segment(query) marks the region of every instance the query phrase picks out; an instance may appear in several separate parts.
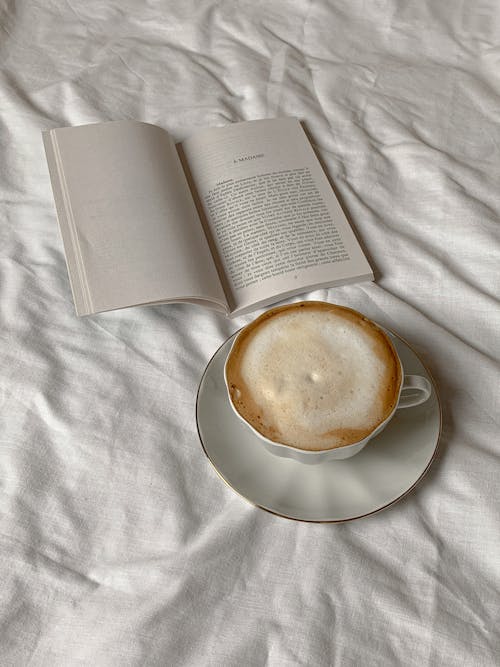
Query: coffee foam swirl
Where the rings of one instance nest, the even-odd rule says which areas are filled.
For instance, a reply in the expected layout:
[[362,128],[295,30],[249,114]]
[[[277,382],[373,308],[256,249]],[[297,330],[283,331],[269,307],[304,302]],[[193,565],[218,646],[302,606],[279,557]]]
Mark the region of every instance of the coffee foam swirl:
[[237,410],[256,430],[269,439],[302,449],[317,450],[334,448],[357,442],[373,431],[392,412],[398,396],[401,379],[400,367],[393,346],[384,333],[374,324],[354,311],[322,302],[304,302],[268,311],[240,334],[231,352],[226,368],[226,375],[232,401]]

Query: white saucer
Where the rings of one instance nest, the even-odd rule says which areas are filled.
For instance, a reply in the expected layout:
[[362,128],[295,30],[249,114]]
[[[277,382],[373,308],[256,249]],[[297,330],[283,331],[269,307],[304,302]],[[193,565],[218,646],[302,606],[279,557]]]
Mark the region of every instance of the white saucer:
[[207,365],[198,390],[196,409],[198,431],[203,449],[217,472],[230,487],[249,502],[272,513],[291,519],[313,522],[341,522],[363,517],[389,507],[413,489],[427,471],[436,453],[441,427],[441,409],[433,381],[416,354],[399,336],[388,332],[392,337],[406,373],[425,375],[434,387],[428,402],[416,407],[399,410],[384,431],[370,442],[361,452],[349,459],[310,465],[274,455],[267,451],[259,440],[234,413],[228,401],[223,374],[224,364],[234,336],[230,338],[220,347]]

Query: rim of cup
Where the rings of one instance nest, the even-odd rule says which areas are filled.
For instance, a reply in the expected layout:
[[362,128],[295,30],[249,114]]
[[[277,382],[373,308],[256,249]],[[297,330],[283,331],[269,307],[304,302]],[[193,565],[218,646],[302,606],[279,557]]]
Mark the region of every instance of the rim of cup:
[[[301,301],[271,308],[237,331],[224,364],[224,377],[226,392],[232,410],[243,423],[261,440],[270,445],[307,456],[312,456],[337,451],[345,452],[362,444],[366,444],[384,428],[392,418],[398,408],[404,382],[404,368],[395,346],[389,335],[388,331],[362,313],[352,308],[323,301],[311,300],[313,301]],[[400,372],[399,376],[400,382],[394,406],[390,413],[383,421],[376,425],[370,433],[360,440],[346,445],[313,450],[305,449],[270,439],[259,431],[239,413],[232,400],[227,377],[227,367],[229,359],[238,339],[249,326],[270,313],[285,309],[290,309],[298,306],[302,303],[311,304],[326,304],[344,310],[350,311],[373,325],[381,332],[393,351],[399,365]]]

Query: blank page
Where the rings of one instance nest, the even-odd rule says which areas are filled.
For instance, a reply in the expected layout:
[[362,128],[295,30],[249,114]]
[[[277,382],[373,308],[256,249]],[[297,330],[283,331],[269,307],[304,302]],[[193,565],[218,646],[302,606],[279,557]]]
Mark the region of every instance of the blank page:
[[113,122],[58,129],[45,133],[44,139],[77,312],[80,315],[146,303],[179,300],[213,303],[216,307],[225,308],[226,300],[175,146],[167,132],[155,126],[134,121]]

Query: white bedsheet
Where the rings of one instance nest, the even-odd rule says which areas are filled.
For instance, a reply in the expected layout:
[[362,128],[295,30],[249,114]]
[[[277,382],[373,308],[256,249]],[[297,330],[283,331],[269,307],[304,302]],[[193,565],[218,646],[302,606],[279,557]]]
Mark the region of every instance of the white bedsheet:
[[[486,666],[498,664],[500,613],[499,263],[500,103],[500,8],[493,0],[465,2],[332,1],[214,2],[4,0],[0,1],[0,144],[0,662],[1,666],[296,666]],[[193,128],[291,114],[304,120],[376,272],[377,282],[307,294],[356,308],[409,339],[434,374],[443,403],[444,425],[439,454],[428,475],[412,494],[385,512],[344,525],[312,525],[278,518],[246,503],[222,483],[201,452],[194,417],[195,394],[203,369],[218,345],[252,316],[232,321],[187,304],[133,309],[79,320],[75,317],[40,135],[43,128],[130,117],[160,124],[181,139]]]

